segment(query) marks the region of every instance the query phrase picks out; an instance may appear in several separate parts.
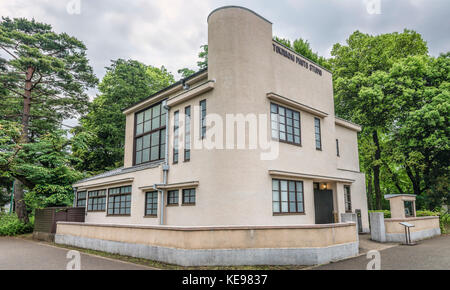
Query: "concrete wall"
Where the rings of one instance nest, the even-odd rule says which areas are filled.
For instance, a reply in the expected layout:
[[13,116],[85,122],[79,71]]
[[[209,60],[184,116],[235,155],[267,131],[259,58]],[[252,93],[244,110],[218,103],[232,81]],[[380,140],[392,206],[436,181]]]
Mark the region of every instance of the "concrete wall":
[[358,250],[357,232],[355,223],[320,225],[257,227],[168,227],[112,225],[65,223],[58,223],[57,232],[55,239],[56,243],[81,247],[145,258],[188,266],[193,265],[233,265],[292,264],[307,265],[327,262],[358,255]]

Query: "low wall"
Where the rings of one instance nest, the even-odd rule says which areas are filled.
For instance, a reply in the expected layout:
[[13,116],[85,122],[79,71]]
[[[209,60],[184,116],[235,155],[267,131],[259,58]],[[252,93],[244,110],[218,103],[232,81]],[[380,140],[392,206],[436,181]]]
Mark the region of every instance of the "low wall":
[[266,227],[262,226],[242,227],[176,227],[92,224],[59,222],[57,226],[57,232],[55,238],[56,243],[97,250],[123,255],[148,259],[185,266],[218,266],[241,265],[315,265],[358,255],[358,235],[355,223],[348,223],[325,225],[277,226]]
[[375,212],[371,213],[370,212],[371,235],[372,240],[380,242],[395,242],[404,243],[406,242],[405,227],[399,224],[405,222],[415,225],[410,229],[411,237],[411,241],[418,241],[437,236],[441,234],[439,222],[439,217],[419,217],[413,218],[391,219],[384,219],[383,213]]
[[416,227],[410,228],[411,238],[412,241],[417,241],[422,240],[436,236],[441,234],[439,221],[439,217],[419,217],[415,218],[395,219],[385,219],[386,239],[387,242],[405,242],[405,227],[399,224],[405,222],[415,225]]

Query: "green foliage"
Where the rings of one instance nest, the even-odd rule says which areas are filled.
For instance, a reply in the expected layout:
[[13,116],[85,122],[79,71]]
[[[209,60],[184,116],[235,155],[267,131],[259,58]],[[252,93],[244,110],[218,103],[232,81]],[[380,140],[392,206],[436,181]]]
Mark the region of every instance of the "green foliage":
[[316,63],[326,68],[327,69],[331,69],[331,66],[327,59],[321,56],[319,56],[317,52],[313,52],[309,42],[300,38],[296,39],[291,45],[291,41],[287,39],[283,39],[275,36],[274,40],[291,49],[303,56]]
[[0,236],[14,236],[22,234],[30,233],[33,231],[34,223],[34,219],[33,217],[31,218],[29,223],[26,224],[22,222],[18,219],[17,215],[13,214],[9,215],[10,214],[1,214],[0,212]]
[[[201,50],[198,55],[199,59],[200,59],[197,63],[198,70],[202,70],[207,68],[208,66],[208,45],[204,45],[200,46]],[[189,68],[183,68],[178,70],[178,72],[182,77],[184,79],[190,76],[196,72],[196,70],[193,70]]]
[[388,210],[369,210],[369,214],[371,212],[379,212],[384,214],[384,218],[391,218],[391,212]]
[[117,168],[123,165],[125,133],[125,125],[126,121],[122,109],[136,103],[170,85],[174,82],[174,76],[163,67],[159,68],[145,65],[137,61],[119,59],[112,62],[111,66],[107,68],[107,72],[99,85],[100,94],[96,97],[91,105],[90,112],[81,119],[81,126],[73,131],[75,143],[73,149],[73,154],[78,160],[75,167],[79,170],[94,174]]

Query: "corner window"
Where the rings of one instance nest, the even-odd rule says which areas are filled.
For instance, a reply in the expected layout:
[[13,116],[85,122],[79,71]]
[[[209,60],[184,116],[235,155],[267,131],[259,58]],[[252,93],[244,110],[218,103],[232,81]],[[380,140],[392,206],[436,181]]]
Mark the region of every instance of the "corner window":
[[321,120],[318,118],[314,118],[315,124],[315,139],[316,149],[318,150],[322,150],[321,133]]
[[76,206],[79,207],[86,207],[86,191],[79,191],[81,192],[77,192],[77,201]]
[[299,181],[294,181],[273,179],[272,182],[273,206],[273,214],[296,213],[304,213],[304,203],[303,186],[303,182]]
[[147,192],[146,195],[146,200],[145,215],[148,216],[157,216],[158,204],[158,192]]
[[106,207],[106,190],[99,190],[95,191],[89,191],[88,196],[88,211],[93,211],[91,212],[100,211],[105,211]]
[[174,135],[173,154],[173,162],[174,164],[178,163],[179,159],[179,111],[176,111],[174,114]]
[[272,138],[278,140],[282,142],[296,145],[301,146],[300,113],[300,112],[292,110],[288,108],[272,103],[271,106],[271,120]]
[[115,215],[120,216],[131,215],[131,186],[122,187],[114,188],[109,189],[108,204],[108,209],[107,213],[110,217]]
[[202,139],[206,137],[206,100],[204,100],[200,102],[200,111],[201,109],[200,116],[200,124],[201,128],[200,132],[201,136]]
[[196,194],[195,189],[183,189],[183,195],[182,197],[183,201],[183,205],[195,205],[196,203]]
[[136,114],[135,121],[135,165],[161,160],[165,159],[166,121],[166,111],[162,105],[162,102]]
[[344,195],[345,209],[346,213],[352,213],[352,209],[351,194],[351,190],[350,186],[346,186],[348,185],[344,186]]
[[190,161],[191,153],[191,143],[190,139],[191,125],[191,107],[189,106],[185,108],[185,141],[184,160],[185,162]]
[[172,191],[168,191],[167,200],[167,205],[178,205],[179,203],[179,190],[170,190]]

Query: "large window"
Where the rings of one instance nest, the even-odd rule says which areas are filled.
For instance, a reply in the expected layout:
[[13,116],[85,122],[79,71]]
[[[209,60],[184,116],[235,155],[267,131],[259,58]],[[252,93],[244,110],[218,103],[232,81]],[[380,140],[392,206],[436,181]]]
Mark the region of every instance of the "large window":
[[77,207],[86,207],[86,191],[79,191],[81,192],[77,192]]
[[88,211],[105,211],[106,207],[106,190],[97,190],[95,191],[90,191],[88,194]]
[[178,205],[179,203],[179,190],[170,190],[172,191],[168,191],[167,202],[168,205]]
[[352,211],[351,191],[351,190],[350,186],[346,186],[348,185],[344,186],[344,193],[345,209],[346,213],[351,213]]
[[137,165],[145,163],[165,159],[166,111],[160,103],[136,114],[135,141],[135,164]]
[[108,204],[108,215],[131,215],[131,186],[122,187],[114,188],[109,189]]
[[299,181],[293,181],[273,179],[272,182],[273,204],[273,213],[276,214],[301,213],[304,213],[304,203],[303,186],[303,182]]
[[315,118],[314,120],[315,126],[315,139],[316,149],[318,150],[322,150],[321,132],[321,121],[319,118]]
[[300,114],[300,112],[295,111],[276,104],[271,103],[271,118],[272,138],[279,140],[278,141],[301,146]]
[[174,135],[173,154],[173,162],[174,164],[178,163],[179,159],[179,111],[176,111],[174,114]]
[[184,156],[184,160],[185,162],[190,161],[191,153],[191,142],[190,138],[191,126],[191,107],[189,106],[185,108],[185,143]]
[[201,110],[200,115],[201,137],[202,139],[206,137],[206,100],[202,100],[200,103],[200,108]]
[[145,215],[148,216],[157,216],[158,202],[158,193],[156,192],[147,192],[146,195],[146,200]]
[[196,194],[195,189],[183,189],[183,198],[182,196],[183,201],[183,205],[195,205],[196,201]]

